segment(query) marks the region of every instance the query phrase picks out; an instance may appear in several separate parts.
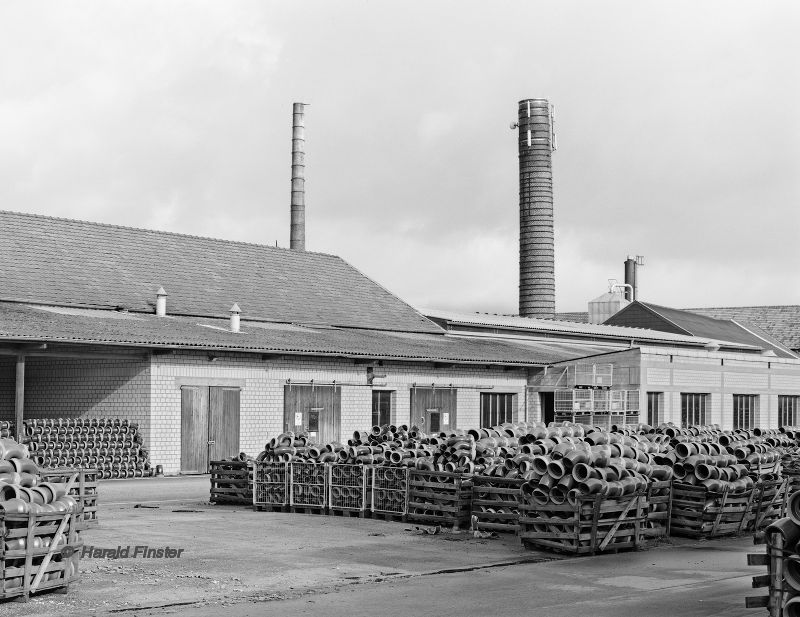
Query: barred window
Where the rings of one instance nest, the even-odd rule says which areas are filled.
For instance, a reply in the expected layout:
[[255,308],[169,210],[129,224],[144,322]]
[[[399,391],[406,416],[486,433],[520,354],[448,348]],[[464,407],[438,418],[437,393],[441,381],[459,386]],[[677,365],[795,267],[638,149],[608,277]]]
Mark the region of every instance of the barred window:
[[664,392],[647,392],[647,423],[651,426],[656,426],[663,423],[664,399]]
[[758,408],[758,395],[733,394],[733,423],[734,429],[750,430],[756,426],[756,420]]
[[380,391],[376,390],[372,392],[372,422],[373,426],[383,426],[391,423],[391,403],[392,391]]
[[779,427],[791,427],[796,426],[798,408],[800,405],[800,396],[790,395],[778,395],[778,413]]
[[485,393],[481,393],[480,401],[481,409],[481,428],[487,428],[507,422],[513,422],[514,394]]
[[704,393],[681,393],[681,422],[683,427],[686,427],[706,424],[706,414],[707,402],[709,395]]

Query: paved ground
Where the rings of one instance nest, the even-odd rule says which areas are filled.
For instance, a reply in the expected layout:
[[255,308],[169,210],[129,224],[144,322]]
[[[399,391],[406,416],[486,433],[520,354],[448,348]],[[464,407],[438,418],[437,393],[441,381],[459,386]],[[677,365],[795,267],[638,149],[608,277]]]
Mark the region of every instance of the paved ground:
[[743,609],[744,596],[756,593],[750,587],[750,577],[762,570],[746,566],[745,553],[756,551],[749,538],[698,542],[681,541],[647,551],[589,558],[565,559],[524,550],[511,538],[475,539],[466,534],[426,535],[407,524],[358,519],[253,512],[250,508],[207,505],[208,477],[107,481],[100,483],[101,526],[85,533],[85,544],[106,548],[144,545],[185,549],[180,559],[83,559],[83,578],[67,595],[43,594],[27,604],[0,605],[0,615],[180,615],[206,617],[214,615],[315,615],[324,611],[327,617],[369,615],[526,615],[585,617],[755,615],[762,613]]

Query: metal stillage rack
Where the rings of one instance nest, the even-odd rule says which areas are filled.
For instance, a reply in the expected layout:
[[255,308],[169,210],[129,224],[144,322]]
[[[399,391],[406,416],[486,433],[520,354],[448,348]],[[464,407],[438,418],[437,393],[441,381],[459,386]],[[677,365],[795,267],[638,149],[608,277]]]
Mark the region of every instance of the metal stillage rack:
[[323,464],[302,462],[302,463],[290,463],[290,506],[293,511],[306,512],[312,512],[324,511],[327,506],[327,465]]
[[362,465],[344,464],[328,465],[328,506],[331,511],[344,511],[363,512],[368,509],[370,493],[368,489],[368,482],[371,477],[371,468]]
[[405,467],[373,467],[372,472],[371,495],[371,511],[386,518],[401,518],[406,516],[408,509],[408,485],[409,469]]
[[272,462],[256,461],[254,469],[253,504],[255,510],[271,511],[280,510],[288,506],[289,498],[289,464],[282,462]]

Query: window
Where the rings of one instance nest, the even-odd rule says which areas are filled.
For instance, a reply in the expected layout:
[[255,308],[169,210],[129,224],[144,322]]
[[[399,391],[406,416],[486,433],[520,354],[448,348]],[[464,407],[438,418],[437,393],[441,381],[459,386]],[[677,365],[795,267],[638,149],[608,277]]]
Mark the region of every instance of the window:
[[372,393],[372,422],[373,426],[382,426],[391,424],[391,391],[380,391],[374,390]]
[[647,392],[647,424],[651,426],[657,426],[663,422],[664,398],[664,392]]
[[797,411],[800,404],[800,396],[782,395],[778,395],[778,415],[779,427],[791,427],[796,426],[797,416]]
[[681,393],[681,422],[683,427],[686,427],[706,424],[706,413],[708,394],[685,393]]
[[486,428],[509,422],[513,422],[514,394],[481,393],[480,403],[481,405],[481,427]]
[[733,394],[733,423],[734,429],[739,429],[748,430],[755,427],[758,402],[758,395],[751,395]]

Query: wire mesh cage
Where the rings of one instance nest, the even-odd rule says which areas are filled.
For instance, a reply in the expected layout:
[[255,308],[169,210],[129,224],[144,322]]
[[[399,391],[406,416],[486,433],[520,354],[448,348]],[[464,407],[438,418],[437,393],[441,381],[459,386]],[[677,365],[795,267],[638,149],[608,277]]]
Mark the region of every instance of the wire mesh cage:
[[592,390],[584,390],[574,389],[572,390],[556,390],[554,393],[554,411],[557,413],[572,413],[580,411],[592,412],[593,404]]
[[585,364],[575,364],[575,387],[604,388],[611,387],[613,379],[613,364],[609,363],[599,364]]
[[611,408],[611,392],[607,390],[596,390],[594,391],[589,391],[592,395],[592,408],[595,413],[607,413]]
[[620,390],[613,390],[608,392],[608,397],[610,409],[613,412],[620,412],[626,410],[627,396],[626,391]]
[[362,465],[335,464],[329,466],[328,487],[328,505],[331,509],[364,511],[367,506],[367,484],[370,468]]
[[403,515],[407,514],[408,490],[408,467],[374,467],[372,471],[371,506],[372,511],[392,514]]
[[290,466],[290,505],[322,508],[326,507],[327,465],[315,463],[293,462]]
[[257,506],[261,505],[282,506],[288,504],[288,496],[289,467],[288,463],[256,461],[254,471],[253,504]]

